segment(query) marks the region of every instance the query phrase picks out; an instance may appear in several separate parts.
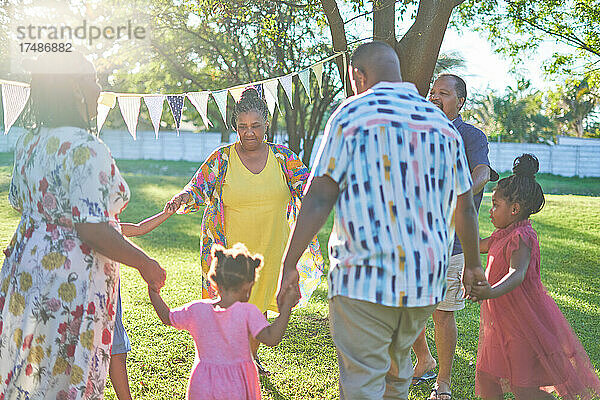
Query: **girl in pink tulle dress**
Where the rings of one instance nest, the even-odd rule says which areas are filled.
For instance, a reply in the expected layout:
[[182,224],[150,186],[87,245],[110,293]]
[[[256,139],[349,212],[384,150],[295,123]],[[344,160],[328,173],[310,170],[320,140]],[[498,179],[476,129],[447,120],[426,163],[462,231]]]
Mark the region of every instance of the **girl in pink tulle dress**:
[[262,312],[254,305],[247,302],[255,280],[257,270],[262,266],[263,260],[261,255],[251,255],[243,244],[238,243],[231,249],[225,249],[219,245],[212,245],[212,262],[209,274],[209,278],[218,291],[220,297],[215,300],[200,300],[189,303],[176,309],[170,310],[158,293],[149,289],[149,296],[156,311],[163,323],[190,332],[195,342],[196,356],[188,387],[186,398],[190,400],[257,400],[261,398],[257,369],[252,356],[249,339],[250,335],[268,346],[274,346],[281,341],[290,317],[291,310],[301,297],[298,289],[291,287],[287,290],[279,307],[280,314],[270,325]]
[[481,252],[488,252],[486,275],[488,281],[472,288],[471,297],[476,300],[482,300],[479,345],[477,357],[475,393],[485,399],[503,399],[503,392],[511,392],[520,400],[555,399],[549,393],[554,391],[564,399],[591,399],[600,397],[600,382],[584,349],[554,301],[547,293],[541,282],[540,271],[540,250],[536,232],[528,219],[530,215],[539,212],[544,204],[543,191],[534,178],[539,166],[537,158],[525,153],[514,161],[513,175],[499,181],[492,196],[491,221],[497,229],[490,237],[480,241]]

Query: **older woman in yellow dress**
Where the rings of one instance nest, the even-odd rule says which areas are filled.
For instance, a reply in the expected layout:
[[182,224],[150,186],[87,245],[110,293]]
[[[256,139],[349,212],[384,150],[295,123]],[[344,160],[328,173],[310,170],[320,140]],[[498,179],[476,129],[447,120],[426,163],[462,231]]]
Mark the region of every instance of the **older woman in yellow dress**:
[[[266,103],[254,88],[249,88],[244,91],[233,112],[232,122],[238,134],[238,139],[235,143],[216,149],[201,166],[186,187],[169,201],[179,209],[178,213],[184,214],[198,210],[205,205],[202,223],[202,270],[205,278],[210,264],[210,250],[213,243],[230,246],[238,242],[244,243],[252,253],[263,253],[265,264],[254,286],[249,302],[256,305],[263,312],[269,310],[278,311],[275,297],[280,273],[282,256],[286,246],[291,227],[295,222],[303,191],[309,172],[295,153],[285,146],[266,142],[265,135],[268,128],[269,114]],[[315,237],[298,264],[301,280],[302,304],[306,302],[319,283],[322,272],[323,260]],[[208,280],[203,279],[203,297],[214,297],[214,291]],[[257,360],[259,370],[265,371]],[[258,346],[257,342],[253,349],[255,353]]]

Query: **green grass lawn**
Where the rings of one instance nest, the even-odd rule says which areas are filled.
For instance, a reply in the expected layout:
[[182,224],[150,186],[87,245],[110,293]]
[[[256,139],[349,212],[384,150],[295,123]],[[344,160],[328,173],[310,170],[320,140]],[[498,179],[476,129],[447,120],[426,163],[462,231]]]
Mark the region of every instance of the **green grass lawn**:
[[[549,193],[575,193],[592,195],[548,195],[545,209],[533,218],[533,225],[539,234],[542,254],[542,280],[578,335],[598,372],[600,368],[600,275],[597,271],[600,259],[600,196],[600,179],[563,178],[545,175],[539,180]],[[122,271],[122,295],[125,325],[134,348],[129,355],[129,376],[134,399],[183,399],[194,355],[194,346],[190,335],[162,325],[149,303],[144,283],[135,269],[124,267]],[[295,312],[284,340],[275,348],[261,347],[260,354],[273,375],[261,379],[264,399],[338,399],[338,370],[334,346],[329,335],[326,286],[323,282],[308,306]],[[134,240],[168,270],[168,278],[162,295],[172,308],[200,297],[199,229],[201,214],[182,216],[175,215],[152,233]],[[131,190],[132,198],[129,206],[122,215],[122,221],[136,222],[161,210],[165,202],[187,182],[197,165],[186,162],[146,161],[118,161]],[[473,399],[475,362],[476,358],[479,310],[477,304],[470,304],[457,315],[459,334],[453,377],[453,393],[455,399]],[[0,238],[2,249],[7,245],[18,222],[19,215],[8,206],[7,193],[10,180],[12,156],[0,153]],[[480,217],[481,235],[488,235],[493,231],[488,216],[490,198],[489,193],[484,196]],[[429,395],[429,386],[411,390],[410,399],[423,399]],[[331,216],[319,235],[324,252],[332,222]],[[106,389],[106,399],[116,399],[110,383]],[[433,329],[428,329],[428,337],[433,351]]]

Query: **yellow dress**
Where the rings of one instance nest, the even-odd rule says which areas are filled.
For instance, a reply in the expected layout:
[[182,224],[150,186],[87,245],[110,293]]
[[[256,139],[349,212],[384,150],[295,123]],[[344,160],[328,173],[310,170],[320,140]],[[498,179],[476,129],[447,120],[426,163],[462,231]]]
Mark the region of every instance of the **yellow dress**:
[[263,254],[264,260],[264,265],[252,290],[249,302],[256,305],[263,313],[268,310],[277,311],[275,297],[279,275],[281,268],[281,261],[287,242],[290,230],[286,217],[286,208],[291,196],[283,171],[270,148],[266,165],[260,173],[256,174],[246,169],[233,146],[223,186],[222,198],[224,206],[225,222],[225,235],[229,247],[238,242],[244,243],[250,252]]

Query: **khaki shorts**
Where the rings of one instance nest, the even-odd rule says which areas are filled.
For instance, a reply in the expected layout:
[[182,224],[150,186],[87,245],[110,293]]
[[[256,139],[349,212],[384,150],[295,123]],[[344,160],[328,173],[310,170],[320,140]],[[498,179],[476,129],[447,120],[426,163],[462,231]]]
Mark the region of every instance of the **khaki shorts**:
[[465,300],[461,297],[463,296],[462,277],[462,272],[464,264],[464,254],[461,253],[451,256],[447,274],[447,291],[444,300],[438,303],[437,310],[444,311],[457,311],[463,309],[465,306]]
[[406,307],[391,307],[354,299],[342,296],[335,296],[329,300],[329,317],[330,329],[337,353],[340,373],[339,383],[341,400],[371,400],[375,399],[396,400],[407,400],[413,371],[410,349],[437,305],[410,308]]

